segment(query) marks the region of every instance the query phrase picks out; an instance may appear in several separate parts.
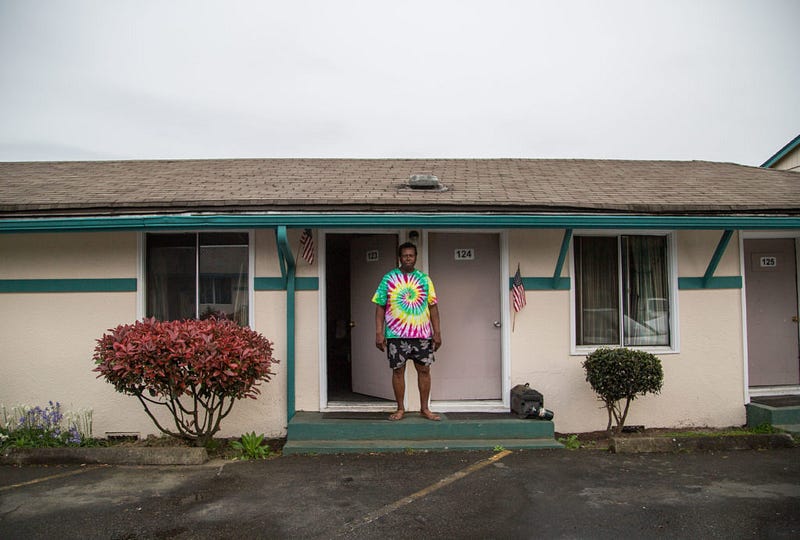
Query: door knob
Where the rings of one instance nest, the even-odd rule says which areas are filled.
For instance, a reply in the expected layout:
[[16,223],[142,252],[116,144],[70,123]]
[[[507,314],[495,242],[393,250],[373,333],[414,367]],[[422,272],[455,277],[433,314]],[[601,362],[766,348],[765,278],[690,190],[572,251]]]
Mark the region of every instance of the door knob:
[[501,322],[499,321],[494,321],[493,324],[494,327],[499,328],[501,327]]
[[792,322],[796,322],[794,323],[800,322],[798,318],[798,316],[793,316],[792,318]]
[[350,321],[349,323],[349,327],[352,328],[356,327],[356,325],[355,321]]

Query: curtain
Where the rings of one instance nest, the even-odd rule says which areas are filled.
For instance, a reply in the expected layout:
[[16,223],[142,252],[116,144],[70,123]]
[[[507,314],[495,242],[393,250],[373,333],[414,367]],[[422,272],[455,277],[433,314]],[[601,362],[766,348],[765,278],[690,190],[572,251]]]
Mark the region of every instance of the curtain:
[[574,238],[574,248],[576,279],[576,339],[578,345],[611,345],[620,343],[619,330],[619,313],[618,262],[617,237],[602,237],[588,236]]
[[623,287],[624,346],[643,346],[670,345],[669,281],[667,259],[667,242],[664,236],[623,236],[621,240],[623,260]]

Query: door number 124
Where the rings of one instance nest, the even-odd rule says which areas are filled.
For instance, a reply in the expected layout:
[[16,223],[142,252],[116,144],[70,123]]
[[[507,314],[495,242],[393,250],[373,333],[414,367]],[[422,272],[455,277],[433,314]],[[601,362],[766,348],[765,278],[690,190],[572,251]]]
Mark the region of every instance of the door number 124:
[[474,260],[475,256],[474,249],[472,248],[460,248],[455,250],[455,260],[459,261],[462,260]]

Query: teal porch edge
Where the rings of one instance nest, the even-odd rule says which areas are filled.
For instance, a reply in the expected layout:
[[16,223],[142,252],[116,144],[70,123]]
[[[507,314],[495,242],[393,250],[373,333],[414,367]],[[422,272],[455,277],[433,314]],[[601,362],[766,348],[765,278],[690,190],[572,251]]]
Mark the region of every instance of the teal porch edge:
[[442,228],[446,227],[479,228],[493,227],[504,228],[610,229],[635,229],[761,230],[800,229],[800,217],[780,216],[691,216],[608,214],[515,214],[481,213],[276,213],[259,214],[202,214],[49,218],[20,218],[0,219],[0,233],[107,231],[123,231],[214,229],[337,227],[342,228],[413,227]]
[[115,278],[87,279],[8,279],[0,280],[0,293],[49,293],[72,292],[137,292],[137,278]]

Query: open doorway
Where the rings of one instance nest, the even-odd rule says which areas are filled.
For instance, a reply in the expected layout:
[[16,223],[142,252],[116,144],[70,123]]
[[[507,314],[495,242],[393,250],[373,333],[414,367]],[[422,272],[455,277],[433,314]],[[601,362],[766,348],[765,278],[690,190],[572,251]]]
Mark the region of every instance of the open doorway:
[[327,395],[329,404],[394,404],[390,374],[384,354],[374,346],[374,306],[371,302],[371,297],[382,276],[396,265],[396,252],[398,241],[396,234],[327,234],[325,244],[326,278],[326,313]]

